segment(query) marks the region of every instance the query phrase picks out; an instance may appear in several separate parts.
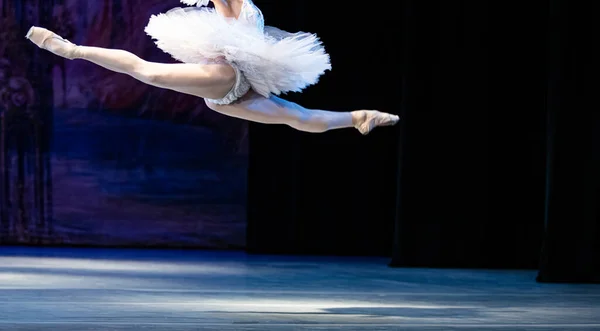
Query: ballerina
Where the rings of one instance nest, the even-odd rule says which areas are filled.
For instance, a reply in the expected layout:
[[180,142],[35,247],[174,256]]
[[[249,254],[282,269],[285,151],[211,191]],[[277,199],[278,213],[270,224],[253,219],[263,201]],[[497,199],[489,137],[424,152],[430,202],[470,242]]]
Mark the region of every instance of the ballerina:
[[[162,14],[152,16],[145,30],[155,41],[159,48],[181,62],[172,64],[148,62],[129,52],[123,50],[75,45],[52,32],[40,27],[31,27],[25,37],[39,47],[69,60],[80,59],[89,61],[112,71],[129,75],[146,84],[203,98],[210,109],[229,116],[266,124],[284,124],[301,131],[317,133],[338,129],[355,127],[365,136],[378,126],[394,126],[399,120],[398,116],[373,110],[359,110],[348,112],[339,112],[306,108],[278,97],[281,93],[302,91],[306,87],[317,83],[319,77],[331,68],[329,56],[316,35],[302,32],[291,33],[264,25],[264,17],[259,8],[250,0],[181,0],[184,4],[195,7],[176,8]],[[206,7],[210,1],[214,3],[214,8]]]

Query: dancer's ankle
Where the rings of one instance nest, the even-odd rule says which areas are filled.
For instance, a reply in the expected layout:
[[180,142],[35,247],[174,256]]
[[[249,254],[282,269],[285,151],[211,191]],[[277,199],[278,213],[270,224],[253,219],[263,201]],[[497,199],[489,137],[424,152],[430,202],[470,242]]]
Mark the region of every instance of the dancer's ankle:
[[72,50],[71,53],[71,59],[84,59],[85,57],[85,53],[84,48],[78,45],[74,45]]
[[358,111],[355,111],[351,112],[352,118],[352,123],[355,127],[361,125],[366,119],[367,114],[366,111],[362,110]]

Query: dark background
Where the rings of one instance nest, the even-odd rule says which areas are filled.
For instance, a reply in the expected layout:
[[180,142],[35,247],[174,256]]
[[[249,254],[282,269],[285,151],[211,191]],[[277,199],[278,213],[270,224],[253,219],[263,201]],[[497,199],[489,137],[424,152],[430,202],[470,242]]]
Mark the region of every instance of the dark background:
[[263,2],[268,23],[285,28],[318,31],[331,54],[335,70],[303,95],[292,97],[309,106],[344,110],[363,107],[376,108],[402,115],[400,128],[377,131],[365,139],[352,132],[334,132],[319,136],[309,135],[278,127],[250,124],[250,157],[248,249],[252,252],[393,255],[391,266],[506,268],[540,268],[540,281],[599,281],[600,234],[596,213],[597,171],[597,147],[592,133],[598,126],[598,103],[592,86],[597,70],[598,27],[593,17],[598,14],[598,4],[555,0],[526,2],[461,1],[429,2],[407,0],[388,5],[340,6],[309,8],[299,1],[269,7],[270,1]]
[[[320,136],[307,135],[280,128],[251,125],[250,228],[250,248],[257,251],[282,252],[290,251],[341,254],[390,254],[394,239],[393,218],[402,218],[400,249],[407,253],[405,263],[412,265],[537,267],[543,227],[545,162],[545,44],[547,8],[530,5],[516,11],[504,5],[493,5],[487,2],[446,2],[434,5],[428,2],[405,1],[393,8],[369,6],[306,10],[299,4],[266,16],[271,24],[285,24],[287,28],[319,31],[332,57],[334,72],[298,99],[310,106],[343,109],[370,107],[401,114],[403,119],[399,128],[376,131],[366,139],[353,132],[335,132]],[[296,13],[297,23],[283,18],[285,11]],[[340,19],[331,25],[331,17],[353,17],[357,19]],[[279,235],[267,236],[268,227]],[[401,198],[393,198],[398,187]]]
[[[392,250],[398,143],[398,128],[375,130],[370,136],[364,137],[354,130],[333,132],[317,135],[299,132],[283,127],[251,125],[250,129],[249,224],[248,247],[253,252],[282,253],[388,255]],[[402,96],[401,89],[401,12],[370,6],[324,6],[316,8],[300,1],[273,2],[265,1],[255,3],[262,8],[267,24],[293,31],[314,31],[318,33],[331,55],[333,70],[325,75],[320,82],[301,95],[288,95],[289,98],[311,108],[345,111],[357,109],[376,109],[400,114]]]

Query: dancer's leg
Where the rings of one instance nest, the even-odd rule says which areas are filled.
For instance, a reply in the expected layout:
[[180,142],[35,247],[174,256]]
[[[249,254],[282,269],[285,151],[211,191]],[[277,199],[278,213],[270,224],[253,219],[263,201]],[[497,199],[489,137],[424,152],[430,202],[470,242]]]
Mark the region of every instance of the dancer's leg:
[[68,42],[48,30],[34,27],[30,31],[27,36],[35,44],[57,55],[70,59],[83,59],[119,73],[127,74],[147,84],[204,98],[219,99],[226,95],[231,89],[235,83],[235,71],[228,64],[210,64],[206,65],[179,63],[175,64],[168,64],[148,62],[127,51],[94,47],[78,46]]
[[226,115],[265,124],[285,124],[301,131],[316,133],[326,132],[330,130],[356,127],[362,134],[367,134],[376,127],[395,125],[400,118],[395,115],[374,111],[361,110],[352,112],[337,112],[305,108],[295,103],[273,96],[268,99],[254,93],[251,93],[237,102],[227,105],[219,105],[208,103],[209,108]]
[[172,90],[204,98],[211,98],[218,99],[224,97],[231,89],[235,83],[235,71],[227,64],[212,64],[202,65],[198,64],[178,63],[169,64],[150,62],[141,59],[135,55],[126,51],[93,47],[78,46],[77,58],[84,59],[116,72],[127,74],[146,84]]
[[[40,28],[32,28],[26,36],[35,44],[57,55],[70,59],[79,58],[84,59],[116,72],[127,74],[145,83],[208,99],[221,99],[233,88],[236,78],[234,68],[225,64],[204,65],[188,64],[166,64],[147,62],[126,51],[93,47],[77,46],[64,40],[50,31]],[[378,126],[395,125],[398,121],[398,116],[374,111],[337,112],[309,109],[277,97],[267,98],[251,93],[242,100],[230,105],[221,105],[209,104],[209,108],[227,115],[261,123],[276,124],[286,124],[301,131],[312,132],[324,132],[329,130],[354,127],[365,135]]]

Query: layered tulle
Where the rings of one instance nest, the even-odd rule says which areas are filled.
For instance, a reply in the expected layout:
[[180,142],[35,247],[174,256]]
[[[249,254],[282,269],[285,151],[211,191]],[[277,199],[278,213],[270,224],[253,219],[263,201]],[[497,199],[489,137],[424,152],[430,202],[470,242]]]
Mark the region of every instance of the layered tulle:
[[316,35],[308,33],[289,33],[273,27],[262,28],[242,20],[224,18],[213,9],[204,7],[200,8],[176,8],[166,13],[152,16],[145,30],[155,41],[158,47],[180,61],[187,63],[202,63],[209,59],[224,58],[229,62],[235,64],[244,74],[256,92],[266,97],[292,91],[299,92],[308,86],[316,83],[324,72],[331,69],[330,58]]

